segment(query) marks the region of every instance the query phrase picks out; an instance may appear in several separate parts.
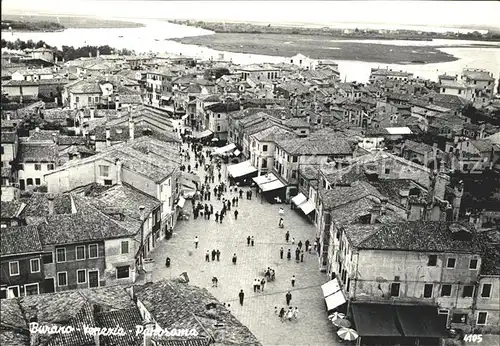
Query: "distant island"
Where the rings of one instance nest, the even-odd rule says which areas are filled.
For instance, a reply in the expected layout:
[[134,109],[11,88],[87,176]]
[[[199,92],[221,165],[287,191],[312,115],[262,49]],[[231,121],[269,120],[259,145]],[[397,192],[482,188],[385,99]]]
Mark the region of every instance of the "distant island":
[[397,30],[375,29],[345,29],[325,27],[317,28],[299,26],[265,25],[249,23],[206,22],[202,21],[186,20],[168,20],[168,22],[175,24],[197,27],[219,33],[264,34],[298,35],[328,36],[337,39],[346,39],[409,40],[455,39],[468,40],[500,41],[500,33],[491,33],[483,34],[479,31],[475,31],[468,33],[456,33],[452,32],[444,33],[408,30],[399,29]]
[[[34,16],[22,15],[14,15],[2,14],[1,20],[2,22],[2,31],[8,30],[9,26],[15,31],[59,31],[68,28],[129,28],[144,27],[144,25],[140,23],[131,22],[90,17],[80,17],[74,16],[70,17],[58,16],[48,16],[38,15]],[[11,23],[20,23],[21,26],[14,27]]]

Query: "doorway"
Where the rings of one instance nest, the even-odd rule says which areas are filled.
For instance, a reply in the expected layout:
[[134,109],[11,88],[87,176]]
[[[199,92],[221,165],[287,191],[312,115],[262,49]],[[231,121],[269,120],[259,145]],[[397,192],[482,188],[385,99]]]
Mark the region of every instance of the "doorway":
[[92,288],[99,287],[99,271],[97,270],[89,270],[88,273],[88,278],[89,288]]

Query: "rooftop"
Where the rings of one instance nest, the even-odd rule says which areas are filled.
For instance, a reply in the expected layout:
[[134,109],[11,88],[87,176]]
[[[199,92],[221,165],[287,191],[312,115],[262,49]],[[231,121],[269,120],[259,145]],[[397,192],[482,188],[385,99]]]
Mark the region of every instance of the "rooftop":
[[[22,226],[1,228],[1,240],[0,245],[1,251],[0,256],[6,256],[27,253],[34,253],[42,251],[42,246],[37,229],[38,225],[31,225],[27,226]],[[3,208],[3,201],[2,206]]]
[[21,143],[20,143],[19,148],[19,158],[20,162],[56,162],[58,157],[58,148],[54,143],[48,144]]
[[344,139],[335,138],[331,136],[322,135],[320,136],[311,136],[306,138],[294,139],[287,139],[277,140],[276,142],[283,150],[292,155],[352,155],[352,149],[348,141]]

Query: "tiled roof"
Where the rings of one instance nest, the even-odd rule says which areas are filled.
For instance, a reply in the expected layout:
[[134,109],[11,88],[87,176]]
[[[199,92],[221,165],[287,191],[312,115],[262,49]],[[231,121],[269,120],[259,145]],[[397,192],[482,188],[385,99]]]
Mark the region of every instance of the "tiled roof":
[[71,214],[72,209],[71,194],[53,194],[34,192],[30,198],[26,203],[27,204],[24,210],[23,215],[26,217],[45,217],[49,215],[49,197],[53,197],[54,214]]
[[494,147],[494,143],[493,145],[490,141],[484,140],[474,140],[469,142],[480,152],[487,152],[491,151]]
[[[1,131],[1,143],[15,143],[17,136],[16,132],[13,132]],[[1,121],[4,122],[4,120]]]
[[57,145],[53,144],[39,144],[21,143],[19,146],[19,157],[21,162],[56,162],[58,155],[58,150]]
[[53,136],[55,133],[56,137],[60,135],[59,131],[53,130],[30,130],[29,133],[29,141],[53,141]]
[[304,120],[300,118],[294,117],[295,118],[291,118],[285,121],[284,122],[283,124],[291,128],[310,127],[310,124],[308,123]]
[[[195,328],[199,334],[198,338],[213,338],[216,344],[251,345],[261,345],[253,334],[222,306],[212,294],[205,289],[171,281],[161,281],[141,286],[135,286],[134,290],[138,300],[143,303],[159,325],[163,328]],[[208,304],[214,304],[214,309],[207,309]],[[216,327],[217,322],[221,327]]]
[[37,225],[30,225],[28,226],[21,226],[1,228],[1,237],[2,241],[0,242],[1,256],[5,256],[26,253],[42,252],[42,246],[37,229]]
[[277,125],[273,125],[271,126],[261,130],[251,135],[259,141],[272,141],[276,139],[280,138],[283,136],[297,137],[294,132]]
[[320,192],[322,201],[323,201],[325,209],[333,209],[337,207],[351,202],[368,196],[372,196],[377,198],[381,198],[382,196],[380,192],[377,189],[367,182],[362,181],[358,181],[349,186],[335,186],[328,190],[321,190]]
[[17,200],[12,200],[14,201],[1,201],[1,218],[11,218],[15,217],[18,213],[24,209],[25,205],[25,204]]
[[92,81],[82,80],[74,84],[69,87],[69,92],[73,93],[82,94],[100,94],[103,92],[102,91],[99,85],[96,81]]
[[86,144],[86,140],[85,137],[79,136],[70,136],[62,135],[58,137],[57,142],[58,145],[84,145]]
[[76,213],[72,214],[57,214],[46,216],[46,222],[40,224],[40,237],[43,244],[67,244],[116,238],[134,235],[135,233],[120,226],[113,220],[87,202],[83,197],[72,195],[76,208]]
[[102,328],[114,328],[118,326],[122,328],[126,331],[134,331],[132,332],[125,332],[123,336],[115,335],[103,336],[103,345],[123,346],[142,345],[143,343],[143,339],[142,335],[135,335],[136,326],[144,324],[139,310],[135,307],[132,308],[112,311],[108,311],[96,314],[96,324]]
[[352,149],[349,143],[344,139],[339,139],[332,136],[310,136],[310,137],[298,139],[293,139],[277,140],[276,142],[283,150],[292,155],[309,155],[313,154],[320,155],[348,155],[352,154]]
[[[466,224],[461,225],[444,222],[424,221],[405,221],[405,222],[381,224],[361,225],[345,225],[344,227],[349,234],[360,232],[367,233],[372,232],[372,234],[360,241],[358,245],[359,248],[387,250],[412,251],[453,252],[462,253],[480,253],[480,248],[478,238],[472,225]],[[455,240],[452,230],[457,227],[462,228],[469,231],[471,235],[471,240]]]
[[2,82],[2,87],[7,86],[19,87],[20,86],[39,86],[39,83],[36,81],[15,80],[14,80],[8,80],[10,81]]
[[417,142],[410,140],[406,140],[404,144],[404,149],[402,150],[407,150],[415,152],[421,154],[426,154],[433,151],[433,147],[427,144],[421,142]]

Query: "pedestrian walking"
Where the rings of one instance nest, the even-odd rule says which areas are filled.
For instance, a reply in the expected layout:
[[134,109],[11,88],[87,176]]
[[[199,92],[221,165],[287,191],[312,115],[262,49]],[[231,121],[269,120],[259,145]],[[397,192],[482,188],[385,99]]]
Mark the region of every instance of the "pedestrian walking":
[[279,223],[279,228],[284,228],[284,222],[283,218],[280,218]]
[[315,241],[314,244],[314,251],[317,252],[317,241]]
[[257,279],[254,279],[253,282],[253,288],[254,292],[257,292]]
[[287,254],[287,259],[290,260],[291,260],[291,251],[292,250],[288,249]]
[[293,288],[295,285],[295,283],[296,279],[294,274],[291,279],[291,284]]
[[303,244],[302,241],[299,241],[298,245],[299,249],[301,249]]
[[295,256],[296,262],[299,262],[300,256],[300,251],[297,247],[295,251]]
[[241,188],[239,191],[239,197],[241,200],[243,195],[243,191]]
[[288,321],[291,321],[293,317],[293,312],[292,307],[289,307],[288,311],[287,312],[287,317]]
[[310,244],[309,240],[306,240],[305,243],[305,251],[307,252],[309,249]]
[[288,291],[285,296],[287,306],[289,306],[292,299],[292,293],[291,295],[290,291]]
[[208,250],[207,249],[205,257],[205,261],[210,262],[210,251]]
[[249,194],[249,198],[251,201],[252,197],[252,192],[250,189]]
[[301,251],[301,260],[299,261],[304,262],[304,251]]
[[220,217],[220,223],[222,223],[224,216],[222,213],[219,217]]
[[279,210],[279,215],[282,216],[284,215],[284,211],[283,207],[280,207]]
[[235,266],[237,262],[237,257],[235,253],[232,258],[232,262]]
[[275,306],[275,310],[274,311],[275,315],[278,315],[278,310],[277,306]]
[[295,307],[294,311],[293,312],[293,318],[296,320],[298,320],[298,314],[299,312],[298,307]]
[[289,242],[290,234],[288,230],[285,235],[286,242]]
[[214,248],[211,253],[211,260],[214,261],[215,261],[216,254],[216,250]]
[[254,246],[254,236],[252,236],[251,239],[251,246]]
[[292,237],[292,245],[295,244],[295,239],[296,238]]
[[221,181],[221,177],[222,177],[221,173],[219,171],[218,178],[219,183]]
[[280,259],[283,259],[284,251],[283,247],[281,247],[280,252]]
[[216,252],[216,257],[217,261],[220,261],[220,255],[221,253],[219,249],[217,249]]
[[198,236],[195,236],[194,242],[195,246],[195,248],[198,248],[198,245],[199,241]]
[[243,306],[244,298],[244,293],[242,289],[241,289],[239,293],[239,301],[241,306]]
[[238,214],[239,213],[238,210],[234,210],[234,214],[235,220],[237,220]]
[[247,238],[247,246],[250,246],[251,238],[249,235]]
[[212,287],[218,287],[218,281],[217,277],[213,277],[212,280]]
[[215,214],[215,222],[218,223],[219,218],[219,214],[217,211]]
[[213,214],[213,206],[214,205],[210,204],[210,214]]
[[281,308],[279,312],[279,315],[281,322],[284,322],[285,314],[285,309],[283,308]]
[[264,290],[264,286],[266,282],[264,278],[262,278],[262,280],[260,282],[262,293]]

